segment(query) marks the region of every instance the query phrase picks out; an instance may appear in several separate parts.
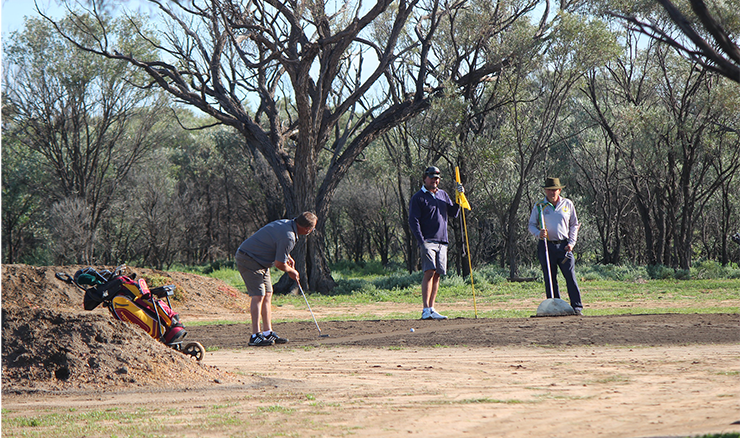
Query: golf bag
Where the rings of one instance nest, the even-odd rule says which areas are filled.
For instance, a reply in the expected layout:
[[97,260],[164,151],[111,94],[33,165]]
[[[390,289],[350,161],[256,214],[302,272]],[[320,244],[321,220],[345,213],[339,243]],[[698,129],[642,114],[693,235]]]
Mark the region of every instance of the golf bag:
[[[98,307],[102,302],[116,319],[129,322],[138,326],[155,339],[169,346],[174,346],[182,342],[187,333],[179,320],[178,314],[172,310],[169,297],[174,294],[175,285],[169,285],[150,289],[143,278],[135,280],[136,275],[126,276],[121,273],[126,266],[120,266],[112,273],[106,270],[101,273],[90,267],[77,271],[72,279],[66,274],[57,274],[57,278],[69,283],[73,283],[85,291],[83,302],[84,309],[90,311]],[[88,288],[82,286],[93,286]]]

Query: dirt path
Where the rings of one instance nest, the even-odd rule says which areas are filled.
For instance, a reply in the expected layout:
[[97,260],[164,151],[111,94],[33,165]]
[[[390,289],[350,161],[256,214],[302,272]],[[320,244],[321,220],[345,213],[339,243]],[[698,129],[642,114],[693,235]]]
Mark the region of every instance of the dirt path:
[[[226,349],[208,353],[204,362],[243,377],[245,384],[174,392],[159,391],[3,397],[4,416],[31,416],[54,412],[96,412],[114,409],[123,416],[146,407],[147,415],[156,419],[144,429],[155,436],[210,437],[257,436],[338,437],[524,437],[678,437],[725,432],[740,432],[738,403],[738,369],[740,353],[736,345],[709,345],[636,347],[474,347],[369,348],[324,345],[320,347],[241,349]],[[17,436],[4,427],[3,436]]]
[[[13,265],[2,268],[2,436],[73,437],[336,437],[596,437],[630,438],[691,436],[740,430],[740,393],[740,314],[669,314],[502,319],[455,318],[445,321],[422,321],[391,316],[418,314],[417,306],[382,303],[365,307],[316,309],[324,339],[304,308],[276,308],[275,318],[299,321],[274,324],[277,332],[291,340],[287,345],[262,348],[247,347],[249,324],[187,326],[195,317],[248,322],[240,295],[215,280],[192,275],[171,274],[185,295],[181,315],[189,333],[187,341],[199,341],[209,349],[202,364],[156,342],[134,325],[112,320],[103,309],[80,313],[81,292],[54,279],[54,273],[70,267],[41,268]],[[370,312],[380,319],[369,321],[326,321],[327,312],[360,315]],[[592,309],[610,303],[588,303]],[[536,308],[536,300],[521,305]],[[738,306],[740,300],[721,306]]]
[[[79,428],[88,421],[87,416],[112,410],[122,417],[137,416],[144,405],[151,420],[141,432],[158,436],[207,437],[260,436],[332,437],[440,437],[457,436],[480,437],[674,437],[740,431],[739,419],[740,315],[632,315],[628,316],[429,321],[394,320],[366,321],[326,321],[321,324],[329,338],[320,338],[312,321],[276,324],[275,329],[292,341],[283,347],[246,348],[247,324],[190,327],[190,336],[217,350],[205,354],[204,365],[241,380],[191,388],[171,377],[160,385],[116,391],[68,391],[56,394],[3,394],[3,420],[78,412]],[[20,436],[24,429],[4,426],[3,436]],[[115,428],[105,433],[85,432],[86,436],[109,436],[123,431]],[[48,436],[66,436],[51,430]],[[167,387],[185,385],[174,392]]]
[[256,371],[262,381],[275,386],[265,392],[274,396],[282,391],[313,394],[321,411],[329,414],[320,420],[310,404],[298,403],[299,413],[327,425],[327,435],[336,436],[343,431],[359,437],[397,436],[546,437],[595,437],[681,436],[712,432],[740,431],[740,427],[729,424],[740,419],[737,394],[738,377],[726,367],[731,363],[738,364],[738,349],[726,346],[640,348],[582,347],[564,349],[531,347],[485,348],[430,348],[395,350],[358,348],[337,348],[306,351],[227,351],[214,353],[207,359],[222,368],[249,373]]

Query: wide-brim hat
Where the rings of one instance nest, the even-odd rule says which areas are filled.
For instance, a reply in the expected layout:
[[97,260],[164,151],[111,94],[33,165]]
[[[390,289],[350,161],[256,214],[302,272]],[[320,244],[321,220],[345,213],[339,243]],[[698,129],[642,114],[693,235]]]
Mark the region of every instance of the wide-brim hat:
[[434,166],[430,166],[425,170],[424,175],[425,177],[436,178],[440,178],[440,169]]
[[546,178],[545,183],[543,187],[545,189],[562,189],[566,187],[565,185],[561,185],[559,178]]

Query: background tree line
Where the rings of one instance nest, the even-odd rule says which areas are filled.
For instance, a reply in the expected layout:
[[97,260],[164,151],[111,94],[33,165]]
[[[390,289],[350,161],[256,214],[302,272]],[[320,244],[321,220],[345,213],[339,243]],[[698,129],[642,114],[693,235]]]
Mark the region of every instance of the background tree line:
[[[264,223],[310,208],[321,214],[321,229],[304,250],[307,271],[315,270],[313,290],[331,289],[329,262],[376,259],[416,270],[418,255],[407,225],[408,201],[421,184],[421,171],[431,163],[443,169],[443,188],[452,191],[455,166],[459,166],[472,211],[467,216],[473,265],[498,264],[517,277],[520,265],[535,263],[535,243],[525,228],[531,206],[542,196],[541,185],[546,176],[559,176],[567,185],[564,195],[575,200],[582,226],[576,256],[591,263],[661,265],[687,270],[695,260],[737,261],[740,254],[728,237],[739,228],[740,88],[711,67],[710,61],[690,57],[633,24],[645,20],[680,43],[682,32],[657,5],[621,12],[597,2],[565,2],[554,12],[548,2],[526,2],[378,2],[368,10],[291,5],[289,13],[267,1],[252,11],[237,2],[223,2],[195,13],[174,4],[161,8],[171,27],[132,14],[108,13],[106,7],[74,12],[57,21],[41,18],[29,20],[23,30],[3,40],[2,263],[58,264],[127,262],[162,268],[230,259],[240,242]],[[468,271],[460,223],[451,222],[451,266],[464,275]],[[738,12],[712,8],[726,30],[740,30]],[[183,29],[198,25],[182,18],[203,19],[200,38],[189,42]],[[304,19],[302,37],[289,30]]]

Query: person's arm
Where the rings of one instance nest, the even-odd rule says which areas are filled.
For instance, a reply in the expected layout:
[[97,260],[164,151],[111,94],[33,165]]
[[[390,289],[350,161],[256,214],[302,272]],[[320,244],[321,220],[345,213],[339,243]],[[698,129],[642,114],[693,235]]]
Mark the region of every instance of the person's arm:
[[409,219],[408,219],[410,230],[412,234],[415,238],[419,246],[423,245],[423,237],[419,220],[421,215],[418,197],[412,196],[409,207]]
[[544,238],[543,233],[544,230],[540,229],[540,210],[537,204],[533,207],[528,223],[528,229],[530,233],[537,238],[542,239]]
[[298,271],[288,264],[293,259],[291,258],[287,263],[281,262],[276,260],[274,264],[276,268],[288,274],[290,278],[298,282],[300,281],[300,276]]
[[293,233],[289,233],[284,239],[278,239],[276,249],[274,266],[282,271],[287,273],[289,277],[298,282],[300,278],[299,272],[295,269],[295,262],[290,253],[294,248],[297,238]]
[[448,212],[448,217],[454,217],[456,218],[459,214],[461,209],[460,205],[454,202],[449,195],[445,192],[447,196]]

